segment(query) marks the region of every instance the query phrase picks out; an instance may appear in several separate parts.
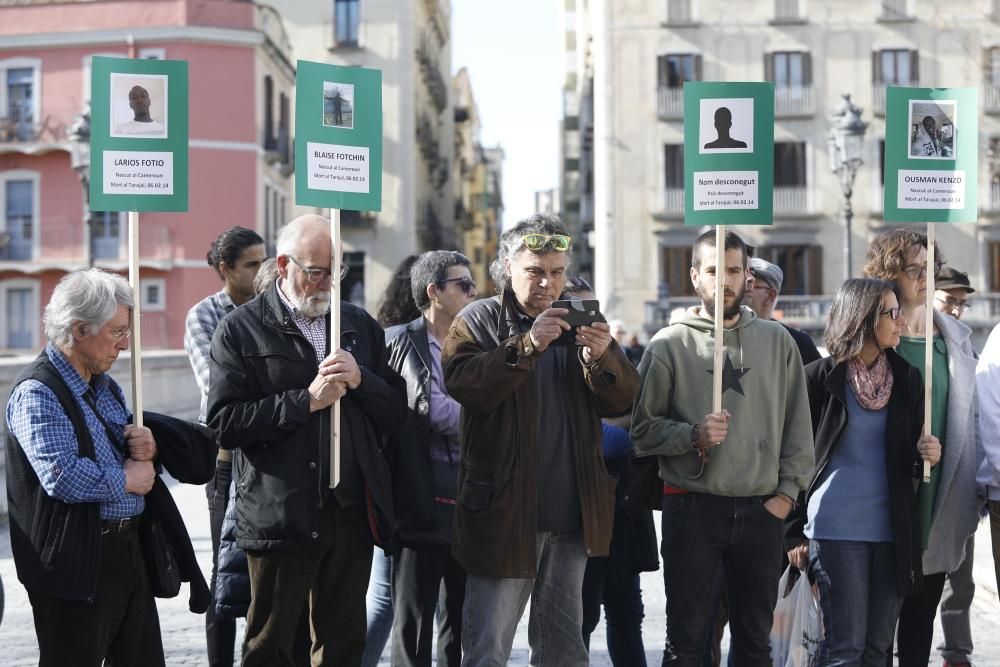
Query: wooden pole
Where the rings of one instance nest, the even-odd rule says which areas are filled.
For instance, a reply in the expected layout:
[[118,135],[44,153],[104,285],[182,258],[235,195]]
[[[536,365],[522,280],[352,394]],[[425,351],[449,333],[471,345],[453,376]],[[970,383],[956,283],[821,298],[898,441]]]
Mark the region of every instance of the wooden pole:
[[[935,285],[935,225],[927,222],[927,249],[925,311],[925,349],[924,398],[925,420],[923,426],[923,432],[925,436],[931,434],[932,420],[933,359],[933,333],[934,329],[933,318],[934,309],[933,304]],[[931,476],[931,465],[925,460],[923,464],[923,483],[929,483]]]
[[[338,251],[340,247],[340,209],[331,208],[330,213],[331,243],[331,312],[330,345],[331,354],[339,350],[341,323],[340,257]],[[341,409],[341,404],[338,400],[331,406],[330,457],[331,467],[330,488],[334,488],[339,484],[341,472]]]
[[725,309],[724,296],[724,290],[726,277],[725,244],[725,225],[717,225],[716,230],[716,241],[715,304],[713,386],[713,413],[719,413],[722,409],[722,392],[724,345],[724,320],[723,313]]
[[138,427],[143,427],[143,410],[141,360],[140,313],[141,295],[139,263],[139,234],[138,211],[129,211],[128,216],[129,254],[129,283],[132,290],[134,303],[130,327],[131,367],[133,424]]

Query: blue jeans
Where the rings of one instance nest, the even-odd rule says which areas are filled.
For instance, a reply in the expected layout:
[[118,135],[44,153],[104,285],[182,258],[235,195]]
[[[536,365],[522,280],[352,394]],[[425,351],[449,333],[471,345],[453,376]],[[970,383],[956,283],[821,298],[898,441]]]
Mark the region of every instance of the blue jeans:
[[563,533],[538,532],[535,539],[537,571],[535,579],[502,578],[471,575],[467,576],[462,635],[463,667],[500,667],[507,664],[518,624],[530,595],[531,603],[529,626],[530,665],[587,667],[589,658],[582,636],[582,586],[587,560],[581,530]]
[[728,592],[734,663],[743,667],[771,667],[769,640],[782,557],[784,522],[764,508],[765,497],[727,497],[693,493],[665,496],[663,500],[662,550],[666,599],[667,637],[663,664],[687,667],[702,667],[707,637],[714,620],[713,593],[718,572],[723,571]]
[[826,667],[856,665],[869,667],[884,667],[903,600],[897,596],[895,572],[894,545],[888,542],[863,542],[836,540],[809,540],[809,566],[818,587],[826,638],[820,645],[819,665]]
[[362,667],[377,667],[391,631],[393,622],[393,610],[391,593],[392,561],[382,549],[375,547],[371,573],[366,599],[367,617],[367,634],[365,648],[361,663]]

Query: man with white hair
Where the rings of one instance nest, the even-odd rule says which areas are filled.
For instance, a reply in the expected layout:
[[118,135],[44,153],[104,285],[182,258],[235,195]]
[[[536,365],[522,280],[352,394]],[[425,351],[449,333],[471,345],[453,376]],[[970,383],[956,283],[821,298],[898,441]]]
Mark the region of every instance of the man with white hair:
[[7,408],[7,479],[12,550],[19,579],[28,591],[39,648],[39,665],[146,665],[164,665],[157,611],[139,547],[138,526],[155,479],[156,443],[149,428],[132,426],[121,388],[107,373],[121,351],[127,350],[134,299],[123,277],[94,269],[67,274],[57,285],[44,313],[47,347],[15,380]]
[[[237,545],[247,553],[252,591],[243,651],[244,667],[292,665],[295,634],[303,607],[308,602],[312,638],[311,665],[359,665],[364,648],[366,629],[365,596],[370,573],[373,539],[384,544],[392,516],[388,468],[379,446],[386,429],[405,421],[405,382],[389,367],[383,331],[371,316],[354,305],[341,300],[342,333],[337,350],[329,350],[332,246],[328,220],[314,214],[298,217],[281,230],[277,244],[278,278],[259,296],[226,316],[216,330],[211,344],[208,422],[218,431],[220,447],[235,451]],[[330,407],[339,400],[341,407],[340,483],[330,490]]]

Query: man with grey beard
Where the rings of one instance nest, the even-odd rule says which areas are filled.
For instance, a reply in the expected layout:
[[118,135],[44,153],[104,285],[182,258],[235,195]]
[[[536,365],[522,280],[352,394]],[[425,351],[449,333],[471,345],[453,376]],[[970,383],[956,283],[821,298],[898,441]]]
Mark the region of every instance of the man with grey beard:
[[[373,541],[384,544],[392,518],[388,467],[379,447],[385,426],[404,422],[406,391],[404,381],[389,367],[383,331],[364,310],[341,301],[342,332],[337,350],[330,351],[328,330],[332,283],[330,222],[317,215],[305,215],[283,227],[277,240],[277,278],[261,295],[225,317],[212,337],[208,421],[218,431],[220,447],[235,450],[237,545],[247,553],[252,592],[243,651],[243,666],[294,664],[292,649],[302,606],[309,603],[312,665],[360,665],[366,634],[365,596],[371,563]],[[340,483],[330,490],[330,405],[341,403]]]

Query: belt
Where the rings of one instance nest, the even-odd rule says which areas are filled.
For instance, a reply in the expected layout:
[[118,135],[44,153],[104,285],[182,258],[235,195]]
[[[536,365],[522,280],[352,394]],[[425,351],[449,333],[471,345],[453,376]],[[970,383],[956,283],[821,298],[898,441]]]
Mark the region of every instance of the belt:
[[141,519],[141,515],[132,517],[120,519],[101,520],[101,535],[119,533],[131,531],[137,529]]

